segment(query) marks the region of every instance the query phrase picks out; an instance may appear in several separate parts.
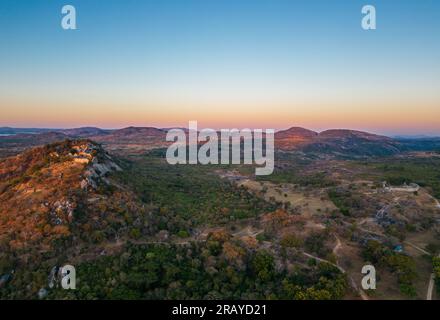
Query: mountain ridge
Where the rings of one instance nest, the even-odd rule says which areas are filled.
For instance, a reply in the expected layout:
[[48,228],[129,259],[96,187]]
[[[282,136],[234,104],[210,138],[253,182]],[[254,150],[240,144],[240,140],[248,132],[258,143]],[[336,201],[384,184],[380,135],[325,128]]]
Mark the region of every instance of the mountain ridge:
[[[297,151],[340,156],[381,156],[397,154],[401,152],[427,150],[425,151],[438,150],[440,146],[440,141],[435,138],[419,140],[415,139],[397,139],[386,136],[358,130],[346,129],[330,129],[318,132],[301,127],[294,126],[287,129],[275,131],[275,148],[282,151],[292,152]],[[166,141],[166,133],[173,128],[140,127],[132,126],[120,129],[101,129],[97,127],[84,127],[68,129],[55,129],[51,131],[42,131],[38,133],[21,133],[13,135],[0,136],[0,157],[11,156],[19,153],[28,148],[73,138],[87,138],[102,144],[108,151],[125,151],[129,150],[141,153],[146,150],[166,147],[171,143]]]

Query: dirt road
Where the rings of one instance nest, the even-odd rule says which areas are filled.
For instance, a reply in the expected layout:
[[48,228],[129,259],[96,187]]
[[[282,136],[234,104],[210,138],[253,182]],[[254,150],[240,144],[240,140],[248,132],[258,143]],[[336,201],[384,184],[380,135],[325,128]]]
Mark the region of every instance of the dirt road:
[[[304,255],[308,257],[316,260],[320,262],[324,262],[329,264],[337,268],[343,273],[347,275],[350,281],[350,284],[354,290],[358,292],[362,300],[369,300],[369,298],[365,293],[364,291],[359,288],[354,280],[347,272],[345,272],[347,271],[337,264],[331,262],[325,259],[320,258],[311,254],[304,252],[303,253]],[[333,247],[333,252],[337,257],[337,253],[342,246],[342,243],[339,238],[335,235],[336,240],[337,242],[334,248]]]
[[[430,280],[428,285],[427,296],[426,300],[432,300],[433,290],[435,286],[435,275],[433,272],[430,277]],[[440,257],[440,254],[437,256]]]
[[427,292],[427,296],[426,300],[432,300],[432,296],[435,282],[435,275],[436,274],[432,273],[430,279]]

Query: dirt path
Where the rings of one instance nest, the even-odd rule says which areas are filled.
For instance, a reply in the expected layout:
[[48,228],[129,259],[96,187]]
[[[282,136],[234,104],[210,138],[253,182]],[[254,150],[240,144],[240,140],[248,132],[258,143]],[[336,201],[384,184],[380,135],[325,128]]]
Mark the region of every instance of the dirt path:
[[336,264],[333,263],[325,259],[320,258],[311,254],[304,252],[303,253],[304,255],[310,258],[317,260],[317,261],[327,263],[337,268],[343,273],[346,273],[346,271],[341,267]]
[[[435,286],[435,274],[433,273],[431,273],[428,285],[427,294],[426,300],[432,300],[433,291]],[[411,243],[407,242],[404,242],[407,244],[411,246],[417,250],[425,254],[430,255],[430,253],[423,249]],[[439,200],[434,197],[433,196],[428,194],[430,198],[431,198],[434,200],[436,208],[440,209],[440,204]],[[440,258],[440,253],[439,256]]]
[[[428,285],[426,300],[432,300],[433,291],[435,284],[435,274],[433,273],[431,273]],[[427,255],[431,255],[430,253],[423,249],[409,242],[403,242],[411,246],[415,249]],[[439,256],[440,258],[440,255]]]
[[[432,300],[433,291],[435,284],[435,275],[433,272],[430,277],[430,280],[428,285],[427,296],[426,300]],[[440,257],[440,254],[437,256]]]
[[433,199],[433,200],[435,203],[436,208],[440,209],[440,203],[438,199],[437,199],[433,196],[429,194],[428,194],[431,199]]
[[342,244],[340,240],[336,235],[335,237],[337,242],[334,248],[333,249],[333,254],[337,256],[337,254],[339,250],[342,246]]
[[244,237],[242,236],[256,237],[256,236],[264,231],[263,229],[259,230],[253,228],[249,226],[246,226],[246,227],[232,234],[235,237]]
[[434,288],[435,280],[435,275],[436,274],[432,273],[430,279],[427,292],[427,296],[426,300],[432,300],[433,288]]
[[[357,286],[356,282],[355,281],[351,276],[346,273],[350,279],[351,285],[359,294],[361,296],[362,300],[369,300],[369,298],[365,292]],[[342,247],[342,243],[340,239],[335,235],[337,242],[333,250],[333,252],[337,257],[337,254]]]
[[[320,258],[311,254],[304,252],[303,253],[304,255],[310,258],[314,259],[318,261],[327,263],[337,268],[341,272],[347,275],[350,281],[350,284],[354,290],[358,292],[362,300],[369,300],[369,298],[365,293],[364,291],[359,288],[354,280],[346,271],[346,270],[337,264],[331,262],[325,259]],[[337,243],[333,249],[333,253],[336,255],[339,250],[342,246],[342,243],[339,238],[335,235]]]
[[406,244],[410,246],[424,254],[429,255],[431,255],[431,253],[427,252],[427,251],[419,247],[414,244],[407,241],[404,241],[404,244]]

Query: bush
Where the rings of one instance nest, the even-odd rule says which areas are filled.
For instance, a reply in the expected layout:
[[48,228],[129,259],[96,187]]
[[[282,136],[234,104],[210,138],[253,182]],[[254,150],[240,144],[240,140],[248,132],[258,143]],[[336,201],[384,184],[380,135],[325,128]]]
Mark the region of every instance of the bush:
[[183,238],[187,238],[191,235],[186,231],[184,230],[180,230],[177,234],[178,237]]
[[130,235],[131,237],[135,239],[139,239],[141,235],[141,233],[139,229],[135,228],[133,228],[132,230],[131,228]]
[[264,282],[270,280],[274,275],[274,258],[266,251],[259,251],[255,256],[252,262],[252,264],[253,270],[258,279],[259,279]]
[[302,246],[303,244],[303,240],[299,238],[292,234],[291,234],[283,237],[280,243],[282,247],[290,247],[297,248]]

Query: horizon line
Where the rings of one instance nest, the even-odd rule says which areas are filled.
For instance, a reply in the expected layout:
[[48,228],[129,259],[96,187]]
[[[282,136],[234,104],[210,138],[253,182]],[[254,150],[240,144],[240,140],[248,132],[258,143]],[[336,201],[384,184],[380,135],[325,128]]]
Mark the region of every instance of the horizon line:
[[[103,127],[92,125],[61,127],[30,126],[15,126],[1,125],[0,129],[25,130],[29,130],[33,129],[40,130],[58,130],[56,131],[65,130],[71,130],[89,128],[114,131],[121,130],[129,128],[150,128],[162,130],[169,129],[188,129],[187,127],[181,126],[165,126],[165,127],[149,125],[141,126],[132,125],[117,127]],[[440,133],[435,134],[431,133],[396,133],[392,134],[388,133],[381,133],[377,131],[360,129],[356,129],[343,127],[332,127],[325,129],[315,130],[317,129],[311,129],[298,125],[294,125],[289,127],[284,128],[274,129],[276,133],[277,132],[285,131],[289,130],[293,128],[298,128],[307,130],[312,131],[319,134],[326,131],[335,130],[342,130],[363,132],[371,134],[379,135],[389,137],[424,137],[431,138],[440,137]],[[209,128],[218,131],[226,128],[213,128]],[[244,127],[243,128],[255,129],[256,128]],[[272,129],[273,128],[267,128],[263,130]],[[233,127],[239,129],[239,127]]]

